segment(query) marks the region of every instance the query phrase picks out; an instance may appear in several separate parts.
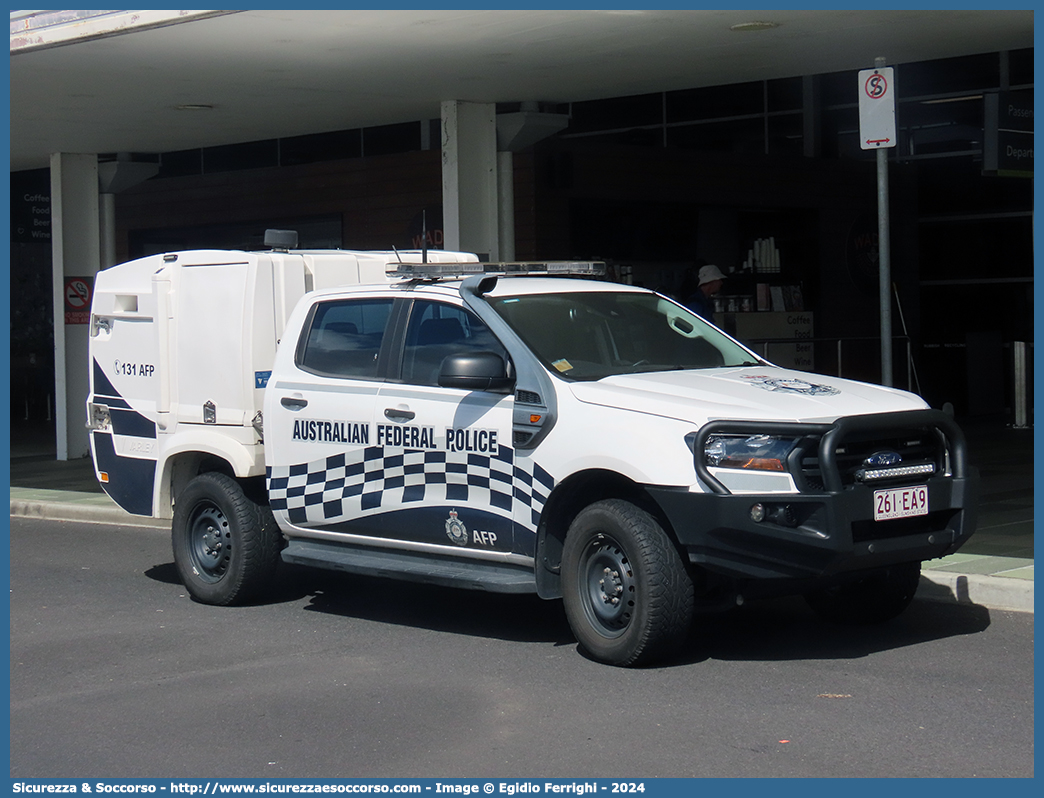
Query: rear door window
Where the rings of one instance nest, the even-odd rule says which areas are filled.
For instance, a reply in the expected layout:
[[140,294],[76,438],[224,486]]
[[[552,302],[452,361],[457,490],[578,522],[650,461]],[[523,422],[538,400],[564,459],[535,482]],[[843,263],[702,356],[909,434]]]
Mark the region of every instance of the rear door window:
[[338,378],[377,379],[379,355],[391,315],[393,298],[372,298],[330,301],[317,304],[306,334],[302,338],[295,363],[304,370],[322,376]]

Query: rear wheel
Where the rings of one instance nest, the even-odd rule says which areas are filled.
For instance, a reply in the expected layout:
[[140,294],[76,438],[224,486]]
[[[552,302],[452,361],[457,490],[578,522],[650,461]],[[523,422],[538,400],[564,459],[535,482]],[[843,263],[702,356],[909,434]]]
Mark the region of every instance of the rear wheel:
[[269,508],[250,500],[236,480],[221,473],[204,473],[192,480],[177,500],[172,526],[172,544],[175,564],[182,581],[192,597],[204,603],[218,605],[241,603],[258,596],[271,584],[278,561],[282,538]]
[[594,659],[613,665],[624,666],[645,664],[670,652],[683,641],[690,627],[693,611],[693,586],[680,556],[663,530],[653,517],[632,504],[621,500],[607,500],[590,505],[576,517],[567,534],[563,552],[562,572],[564,605],[569,623],[582,648]]
[[920,575],[920,562],[913,562],[889,566],[869,571],[832,586],[805,594],[806,601],[813,610],[823,618],[839,623],[860,624],[871,624],[884,622],[901,614],[911,602],[918,586]]

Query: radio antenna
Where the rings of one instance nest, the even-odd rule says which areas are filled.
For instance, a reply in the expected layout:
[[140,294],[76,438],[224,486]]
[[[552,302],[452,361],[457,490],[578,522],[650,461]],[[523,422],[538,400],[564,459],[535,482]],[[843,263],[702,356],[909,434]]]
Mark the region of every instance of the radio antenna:
[[422,263],[426,264],[428,262],[427,257],[427,247],[426,224],[426,210],[422,210]]

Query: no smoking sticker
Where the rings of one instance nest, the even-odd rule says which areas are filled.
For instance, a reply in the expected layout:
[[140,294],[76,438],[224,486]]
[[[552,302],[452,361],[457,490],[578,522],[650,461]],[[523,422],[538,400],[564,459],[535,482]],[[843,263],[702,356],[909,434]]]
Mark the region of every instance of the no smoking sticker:
[[66,279],[64,292],[65,298],[65,324],[85,324],[89,322],[92,287],[93,279],[84,277],[71,277]]

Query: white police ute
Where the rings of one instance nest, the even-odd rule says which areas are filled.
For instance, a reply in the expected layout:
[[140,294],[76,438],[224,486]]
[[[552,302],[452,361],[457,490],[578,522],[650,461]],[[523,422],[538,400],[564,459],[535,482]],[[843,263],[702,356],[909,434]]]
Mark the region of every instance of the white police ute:
[[918,583],[921,561],[953,553],[974,531],[978,479],[953,419],[908,392],[776,367],[671,299],[648,290],[604,281],[597,263],[484,264],[468,253],[305,251],[289,236],[267,252],[193,251],[151,256],[98,273],[91,317],[89,423],[96,474],[107,493],[130,513],[171,519],[174,563],[192,597],[221,606],[255,599],[271,585],[279,561],[458,587],[561,598],[572,630],[588,656],[618,666],[652,662],[685,641],[698,606],[731,606],[750,596],[801,593],[817,611],[835,620],[871,622],[892,618],[908,605]]

